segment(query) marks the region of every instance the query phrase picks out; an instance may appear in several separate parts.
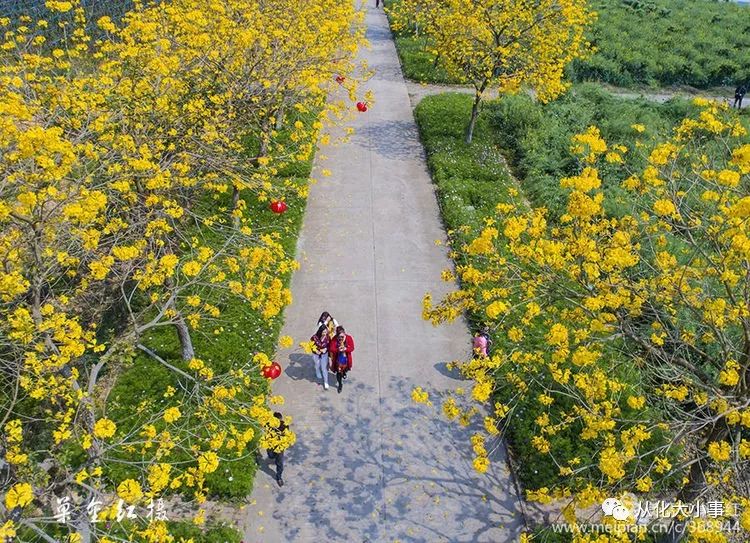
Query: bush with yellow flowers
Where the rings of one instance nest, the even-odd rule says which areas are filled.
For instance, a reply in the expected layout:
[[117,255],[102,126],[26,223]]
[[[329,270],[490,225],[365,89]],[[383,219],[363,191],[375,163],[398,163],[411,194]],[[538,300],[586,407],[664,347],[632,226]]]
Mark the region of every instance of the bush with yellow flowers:
[[[257,325],[248,339],[278,329],[278,316],[292,298],[285,279],[297,265],[288,249],[299,220],[273,225],[268,202],[288,198],[303,206],[307,180],[294,175],[300,163],[308,165],[323,125],[342,121],[357,87],[355,53],[362,42],[361,15],[349,3],[332,0],[310,3],[242,0],[138,2],[119,24],[104,16],[94,41],[80,1],[45,3],[63,29],[64,41],[48,41],[48,22],[30,20],[15,27],[6,19],[0,51],[0,254],[0,292],[4,414],[0,438],[7,468],[0,536],[48,534],[86,543],[105,537],[108,524],[92,522],[90,503],[100,503],[100,519],[111,518],[119,500],[140,508],[169,493],[180,493],[183,499],[203,504],[225,463],[250,458],[273,412],[267,404],[269,385],[259,374],[269,357],[260,352],[251,360],[212,360],[203,355],[223,352],[206,346],[231,339],[224,330],[248,313]],[[144,539],[167,541],[163,525],[143,520],[138,528]],[[64,524],[53,518],[61,497],[70,497],[72,507]],[[338,74],[346,74],[345,99],[328,100]]]
[[[470,257],[456,269],[463,287],[436,304],[426,296],[424,316],[436,323],[452,319],[466,310],[480,316],[492,329],[497,344],[491,357],[459,364],[464,375],[474,380],[473,401],[491,414],[487,435],[518,424],[535,429],[522,444],[559,470],[554,487],[527,488],[527,498],[547,502],[556,497],[583,509],[608,497],[632,492],[646,500],[655,493],[693,504],[697,499],[737,504],[725,511],[727,520],[747,517],[747,475],[750,471],[750,318],[748,307],[750,256],[750,149],[746,131],[735,115],[720,104],[697,99],[698,113],[678,124],[667,139],[628,150],[644,153],[646,167],[627,173],[623,186],[630,196],[628,209],[615,217],[605,210],[599,167],[610,147],[593,127],[571,142],[580,159],[580,173],[560,181],[569,194],[566,212],[558,221],[549,220],[545,209],[501,204],[480,235],[457,251]],[[720,523],[697,525],[682,519],[694,541],[731,541],[733,535],[721,532]],[[449,418],[460,418],[470,404],[458,397],[442,407]],[[472,438],[479,472],[485,469],[480,438]],[[537,415],[534,421],[523,420],[532,404]],[[581,534],[577,541],[605,541]]]
[[485,92],[495,88],[503,92],[516,92],[523,86],[532,87],[540,100],[547,101],[560,95],[567,88],[563,78],[564,69],[572,60],[582,57],[590,50],[583,33],[595,16],[584,0],[540,0],[533,2],[519,2],[510,0],[401,0],[389,9],[393,30],[399,31],[412,27],[426,43],[426,47],[453,81],[471,85],[476,92],[466,138],[467,143],[471,143],[481,100]]

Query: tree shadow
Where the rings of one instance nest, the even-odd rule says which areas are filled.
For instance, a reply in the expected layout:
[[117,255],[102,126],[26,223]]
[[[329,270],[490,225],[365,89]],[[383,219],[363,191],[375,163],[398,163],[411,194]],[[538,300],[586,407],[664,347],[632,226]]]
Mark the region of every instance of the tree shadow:
[[[297,429],[298,441],[286,454],[287,471],[294,470],[294,478],[288,477],[284,492],[277,494],[273,518],[286,541],[305,541],[315,533],[316,540],[351,541],[469,542],[515,540],[522,524],[520,509],[511,478],[504,473],[503,447],[496,447],[494,469],[482,475],[473,470],[470,437],[476,426],[464,428],[441,417],[438,409],[443,392],[430,390],[436,407],[430,408],[412,403],[410,394],[414,384],[400,377],[392,377],[376,386],[362,382],[347,382],[343,394],[322,398],[319,411],[331,414],[323,424],[304,432]],[[310,409],[296,415],[296,425],[312,420]]]
[[[397,83],[402,83],[404,81],[399,60],[395,52],[395,47],[390,29],[388,24],[381,25],[377,22],[371,20],[368,25],[366,36],[370,44],[372,53],[370,57],[368,66],[373,72],[372,80],[387,81]],[[377,11],[373,7],[368,14],[368,19],[374,19],[385,16]],[[373,4],[375,0],[370,0]]]
[[366,39],[370,42],[371,46],[375,46],[381,43],[392,43],[392,35],[388,25],[381,26],[377,25],[368,25],[366,33]]
[[369,123],[358,128],[353,138],[353,143],[376,153],[385,158],[392,160],[407,160],[422,155],[424,151],[419,141],[418,131],[415,123],[411,120],[394,120]]
[[437,372],[444,376],[457,380],[465,380],[458,369],[455,368],[451,369],[448,368],[448,362],[439,362],[433,366]]

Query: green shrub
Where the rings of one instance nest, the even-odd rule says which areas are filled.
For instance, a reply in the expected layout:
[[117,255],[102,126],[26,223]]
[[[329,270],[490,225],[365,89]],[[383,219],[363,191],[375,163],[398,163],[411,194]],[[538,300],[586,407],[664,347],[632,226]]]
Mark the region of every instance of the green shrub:
[[[624,155],[625,164],[606,164],[601,167],[607,212],[619,215],[626,196],[619,183],[629,175],[629,170],[643,166],[642,158],[633,151],[636,140],[644,140],[667,131],[692,110],[693,106],[685,100],[675,99],[663,104],[642,100],[616,98],[596,85],[583,84],[577,86],[558,100],[545,105],[536,102],[527,95],[508,96],[489,103],[486,114],[496,142],[504,149],[527,197],[534,206],[547,207],[552,217],[558,217],[565,212],[568,192],[560,187],[560,179],[577,173],[580,168],[579,160],[570,150],[572,137],[592,126],[598,127],[605,140],[612,144],[622,144],[632,150]],[[636,124],[644,125],[648,130],[641,134],[632,127]]]
[[212,496],[238,500],[245,498],[252,493],[254,477],[257,470],[257,464],[252,454],[239,459],[228,459],[224,460],[217,471],[206,476],[206,484],[210,491]]

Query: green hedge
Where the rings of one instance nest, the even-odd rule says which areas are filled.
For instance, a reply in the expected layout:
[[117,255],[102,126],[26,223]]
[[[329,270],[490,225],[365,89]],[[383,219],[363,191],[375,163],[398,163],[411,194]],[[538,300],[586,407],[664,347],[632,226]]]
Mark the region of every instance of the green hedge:
[[[438,96],[424,98],[414,112],[427,154],[428,165],[433,175],[446,228],[467,241],[482,228],[484,217],[492,214],[497,203],[508,199],[507,190],[515,185],[507,169],[504,158],[492,139],[492,130],[486,117],[479,117],[473,144],[467,145],[463,139],[471,108],[470,97],[462,94],[450,93]],[[464,234],[457,231],[462,227],[470,227]]]

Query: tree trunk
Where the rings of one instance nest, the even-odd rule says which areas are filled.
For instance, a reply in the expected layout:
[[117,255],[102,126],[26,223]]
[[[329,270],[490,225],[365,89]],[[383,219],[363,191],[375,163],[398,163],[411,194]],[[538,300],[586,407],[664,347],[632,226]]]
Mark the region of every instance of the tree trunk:
[[178,312],[175,324],[182,351],[182,360],[187,361],[191,360],[196,357],[189,329],[181,313]]
[[470,121],[467,131],[466,136],[466,143],[469,144],[472,142],[474,132],[479,110],[479,106],[481,101],[481,92],[476,92],[474,101],[473,103]]
[[233,211],[236,209],[239,201],[240,195],[240,191],[237,185],[233,184],[233,188],[232,199],[230,210]]
[[280,106],[276,113],[275,128],[278,132],[282,129],[284,124],[284,116],[286,99],[283,98]]
[[[268,155],[270,126],[271,125],[270,121],[267,117],[262,126],[260,136],[260,142],[258,156],[251,161],[255,167],[259,167],[258,159]],[[230,213],[232,213],[236,210],[240,197],[240,188],[233,184],[232,201],[230,208]],[[277,114],[275,124],[283,123],[283,101],[282,105]],[[239,218],[235,216],[234,221],[235,228],[239,226]]]

